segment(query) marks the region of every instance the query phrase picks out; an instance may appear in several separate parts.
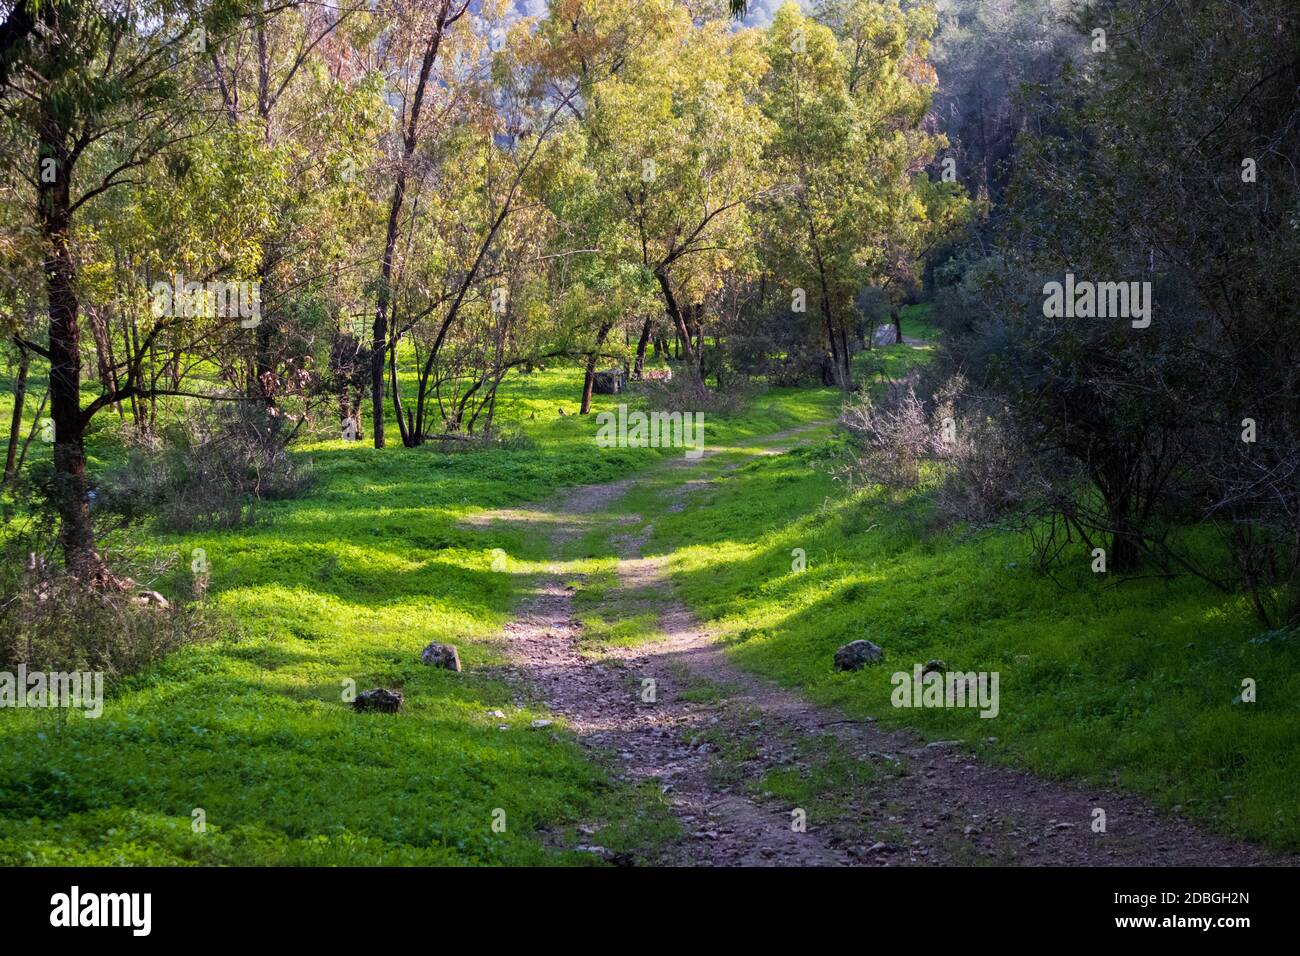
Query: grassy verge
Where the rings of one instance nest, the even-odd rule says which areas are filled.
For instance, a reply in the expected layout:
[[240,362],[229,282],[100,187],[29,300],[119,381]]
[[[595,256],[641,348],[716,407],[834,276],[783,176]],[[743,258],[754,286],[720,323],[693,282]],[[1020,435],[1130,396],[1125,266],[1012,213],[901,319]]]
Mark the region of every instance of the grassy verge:
[[[450,454],[431,448],[374,450],[363,443],[317,442],[298,451],[313,460],[320,481],[308,498],[262,505],[257,524],[230,532],[162,536],[138,542],[158,554],[172,553],[178,570],[160,586],[173,601],[187,592],[195,549],[201,548],[210,573],[209,599],[238,630],[221,642],[188,648],[114,688],[101,719],[31,710],[0,711],[0,864],[511,864],[591,862],[592,855],[565,851],[579,842],[600,844],[616,852],[652,846],[675,831],[675,824],[654,788],[628,789],[590,761],[561,723],[535,728],[532,721],[553,718],[517,695],[498,669],[505,657],[496,637],[543,558],[542,543],[507,529],[468,529],[462,521],[471,512],[545,498],[559,487],[616,478],[680,451],[598,448],[595,421],[573,415],[581,375],[570,368],[514,377],[502,397],[501,417],[527,436],[517,447]],[[834,397],[822,392],[772,391],[741,415],[707,422],[707,441],[731,441],[784,428],[822,412]],[[401,687],[407,704],[399,715],[357,715],[342,700],[350,685]],[[457,643],[466,672],[458,675],[421,666],[418,652],[431,639]],[[91,470],[117,457],[111,427],[95,435]],[[598,411],[636,398],[600,397]],[[505,571],[493,570],[493,551],[506,552]]]
[[904,336],[929,341],[937,337],[937,331],[928,320],[933,307],[932,303],[921,303],[903,307],[900,311],[900,323]]
[[[1300,636],[1262,635],[1244,600],[1213,592],[1197,580],[1119,579],[1090,572],[1088,556],[1080,551],[1053,580],[1032,569],[1028,542],[1018,535],[933,531],[923,495],[888,496],[875,489],[849,495],[821,467],[834,449],[833,439],[780,457],[753,458],[696,494],[688,511],[675,512],[644,496],[637,505],[654,528],[646,553],[666,554],[681,597],[716,630],[736,662],[824,704],[945,739],[964,739],[991,758],[1045,774],[1128,788],[1217,827],[1280,848],[1300,848],[1300,809],[1293,796],[1300,770]],[[934,657],[961,671],[997,671],[1000,675],[1000,712],[990,720],[971,710],[892,707],[892,674]],[[869,638],[885,648],[885,665],[851,673],[835,672],[831,662],[835,647],[858,638]],[[1257,682],[1258,702],[1244,704],[1240,697],[1246,677]],[[806,571],[794,570],[796,548],[806,554]]]

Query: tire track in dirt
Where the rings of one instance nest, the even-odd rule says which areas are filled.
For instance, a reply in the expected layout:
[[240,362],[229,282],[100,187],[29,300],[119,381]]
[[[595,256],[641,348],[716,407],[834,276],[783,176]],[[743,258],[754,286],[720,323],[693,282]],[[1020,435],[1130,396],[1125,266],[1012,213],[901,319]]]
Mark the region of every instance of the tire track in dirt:
[[[566,563],[554,560],[537,578],[535,588],[503,633],[512,661],[548,708],[565,717],[584,744],[614,759],[615,772],[626,780],[656,782],[683,826],[684,838],[648,856],[645,862],[673,865],[907,865],[988,863],[1026,865],[1240,865],[1297,863],[1157,812],[1136,797],[1101,788],[1062,783],[981,761],[960,743],[924,740],[912,731],[887,729],[823,709],[735,666],[682,602],[673,596],[660,610],[661,641],[632,648],[611,648],[596,656],[583,652]],[[636,478],[576,488],[538,510],[510,509],[476,515],[471,524],[511,523],[546,537],[552,556],[593,528],[605,526]],[[860,762],[864,777],[833,812],[812,811],[761,797],[763,775],[786,769],[809,772],[806,742],[820,737],[837,756]],[[673,594],[665,557],[642,555],[651,527],[635,535],[616,535],[619,588]],[[757,454],[778,454],[817,423],[767,437]],[[711,479],[704,474],[674,488],[682,505]],[[1106,833],[1091,831],[1094,807],[1106,810]],[[673,459],[666,468],[695,468],[702,459]],[[617,523],[640,524],[640,516],[624,512]],[[797,813],[805,814],[805,829],[795,826]],[[642,699],[651,680],[654,702]]]
[[[789,812],[761,805],[714,782],[713,747],[699,736],[720,722],[711,708],[681,699],[690,679],[652,652],[594,658],[580,649],[581,624],[574,619],[573,594],[564,584],[574,576],[560,560],[547,565],[517,615],[502,631],[511,659],[549,709],[564,717],[585,745],[613,756],[617,775],[633,782],[652,781],[658,785],[684,829],[684,840],[652,856],[647,862],[675,865],[847,865],[854,861],[847,849],[830,845],[821,833],[793,831]],[[505,509],[473,516],[472,525],[513,524],[546,536],[552,555],[589,530],[599,515],[625,495],[635,479],[578,487],[540,510]],[[708,449],[700,459],[673,459],[666,468],[690,467],[713,454]],[[646,679],[654,680],[653,702],[643,700]],[[774,437],[792,436],[822,423],[816,423]]]

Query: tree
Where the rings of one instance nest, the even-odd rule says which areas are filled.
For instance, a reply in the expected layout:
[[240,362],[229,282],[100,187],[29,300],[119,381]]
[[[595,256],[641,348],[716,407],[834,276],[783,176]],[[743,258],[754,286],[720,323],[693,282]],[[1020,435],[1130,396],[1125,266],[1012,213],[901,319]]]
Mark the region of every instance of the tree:
[[766,50],[771,66],[764,83],[764,109],[775,127],[765,158],[783,185],[763,206],[771,221],[764,230],[769,271],[780,278],[794,311],[815,298],[838,385],[852,386],[850,335],[855,298],[865,286],[884,286],[909,273],[929,243],[952,227],[964,206],[958,186],[931,182],[923,173],[944,141],[922,130],[933,78],[925,58],[933,20],[923,9],[909,13],[879,0],[853,0],[824,6],[822,14],[834,28],[803,16],[793,3],[781,7],[768,33]]
[[119,8],[84,0],[26,1],[19,6],[36,26],[18,39],[9,41],[0,108],[28,145],[28,168],[20,173],[32,189],[32,213],[43,243],[43,275],[49,318],[48,345],[26,344],[49,361],[51,412],[54,428],[55,503],[61,519],[60,538],[67,568],[87,581],[103,585],[113,581],[96,550],[87,494],[84,439],[86,423],[102,405],[81,406],[81,375],[77,216],[95,199],[130,181],[130,177],[187,132],[183,122],[196,109],[186,64],[191,63],[197,37],[227,28],[237,10],[233,4],[181,7],[171,4],[145,4]]
[[454,5],[452,0],[432,0],[431,7],[416,3],[404,9],[404,29],[393,38],[393,58],[399,64],[397,74],[405,83],[401,85],[399,118],[401,130],[400,152],[395,164],[393,188],[388,206],[387,229],[381,258],[371,350],[372,425],[374,448],[385,447],[384,404],[384,364],[389,350],[389,314],[396,247],[412,161],[421,135],[421,117],[435,63],[447,32],[463,17],[469,5],[469,0]]
[[759,161],[769,128],[753,97],[766,66],[753,32],[731,33],[722,20],[709,20],[692,30],[686,9],[665,3],[644,13],[657,21],[621,59],[619,69],[589,87],[584,116],[591,163],[601,190],[602,215],[612,224],[608,248],[623,260],[637,264],[658,288],[663,309],[683,346],[688,374],[701,387],[702,314],[692,307],[720,285],[723,272],[750,253],[748,206],[768,188],[769,177]]
[[[377,90],[364,78],[354,86],[339,82],[322,68],[323,62],[338,61],[348,37],[339,35],[352,26],[360,28],[363,43],[369,27],[359,5],[324,8],[298,0],[270,5],[259,0],[231,37],[205,45],[199,65],[206,81],[218,91],[221,110],[236,135],[252,135],[261,171],[256,184],[271,206],[263,222],[254,225],[260,252],[254,276],[260,290],[261,308],[245,385],[249,394],[270,401],[275,390],[274,379],[285,357],[276,353],[277,336],[284,338],[282,301],[308,284],[315,256],[340,253],[325,237],[340,230],[343,211],[333,202],[330,188],[337,156],[371,133]],[[332,229],[316,229],[316,223],[327,214],[333,217]],[[346,169],[343,186],[355,177],[351,164]],[[330,41],[338,41],[339,50],[331,50]]]
[[[1236,6],[1173,6],[1151,0],[1116,0],[1092,6],[1079,23],[1078,57],[1063,65],[1060,78],[1034,91],[1035,113],[1025,136],[994,246],[954,284],[947,360],[996,392],[1034,443],[1037,463],[1061,460],[1047,508],[1087,541],[1106,545],[1109,570],[1133,570],[1144,559],[1202,576],[1225,588],[1244,582],[1261,618],[1274,626],[1300,619],[1300,391],[1292,262],[1299,256],[1295,212],[1300,184],[1290,159],[1300,148],[1300,109],[1293,96],[1300,73],[1300,12],[1283,0],[1257,0]],[[1099,315],[1100,292],[1092,306],[1064,313],[1045,302],[1049,282],[1064,283],[1068,275],[1083,295],[1105,286],[1107,303],[1121,303]],[[1183,540],[1182,527],[1189,517],[1205,519],[1223,534],[1229,560],[1207,560]]]

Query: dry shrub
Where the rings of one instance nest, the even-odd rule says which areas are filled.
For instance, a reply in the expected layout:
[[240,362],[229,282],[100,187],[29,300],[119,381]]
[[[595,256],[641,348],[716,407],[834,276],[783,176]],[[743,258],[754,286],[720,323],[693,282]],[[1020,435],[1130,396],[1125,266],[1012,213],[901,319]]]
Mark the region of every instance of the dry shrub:
[[943,478],[936,488],[935,497],[938,514],[944,522],[965,522],[979,526],[987,526],[1025,506],[1030,498],[1036,470],[1029,467],[1023,437],[1000,416],[976,404],[959,419],[956,440],[947,450]]
[[1038,471],[1030,467],[1024,437],[989,398],[972,393],[962,376],[953,376],[937,386],[928,386],[923,374],[914,370],[905,378],[887,383],[879,399],[860,392],[845,406],[840,419],[853,438],[854,458],[840,473],[854,483],[871,483],[898,490],[928,486],[941,521],[988,525],[1025,506],[1033,494]]
[[852,483],[878,484],[891,489],[911,489],[921,484],[921,462],[939,457],[943,451],[939,433],[931,426],[924,401],[916,393],[918,378],[910,374],[906,379],[888,383],[882,396],[877,399],[865,391],[857,393],[847,402],[841,415],[841,421],[852,437],[856,454],[842,475]]
[[255,403],[240,403],[221,407],[199,406],[163,431],[161,440],[143,439],[130,449],[127,464],[106,476],[99,490],[98,508],[131,519],[153,516],[161,528],[176,531],[234,527],[251,521],[257,502],[298,497],[306,493],[314,481],[310,468],[297,463],[287,449],[292,432],[284,417]]
[[668,380],[630,382],[631,390],[645,396],[651,409],[660,411],[699,412],[726,416],[736,414],[744,410],[757,392],[757,387],[747,382],[733,381],[724,389],[710,389],[692,380],[688,373],[681,373]]
[[[200,604],[171,602],[165,607],[141,596],[146,588],[136,585],[123,590],[90,588],[35,552],[20,553],[31,542],[14,538],[5,547],[5,571],[0,582],[0,668],[11,670],[21,663],[36,671],[102,671],[109,681],[137,671],[185,645],[215,639],[222,629],[214,611]],[[143,575],[153,571],[138,560],[132,563],[115,554],[113,565]]]

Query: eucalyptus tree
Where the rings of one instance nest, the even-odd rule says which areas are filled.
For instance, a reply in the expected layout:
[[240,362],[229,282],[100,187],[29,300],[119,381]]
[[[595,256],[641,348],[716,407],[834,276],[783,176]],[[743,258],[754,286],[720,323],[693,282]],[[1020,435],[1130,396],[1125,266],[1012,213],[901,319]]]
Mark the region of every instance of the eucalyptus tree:
[[429,119],[422,120],[426,102],[438,80],[434,69],[447,36],[468,10],[471,0],[413,0],[393,8],[395,19],[384,41],[393,79],[392,101],[396,104],[395,118],[399,131],[392,161],[392,184],[376,291],[376,305],[372,330],[370,383],[372,402],[372,431],[374,448],[385,447],[385,422],[384,381],[385,363],[390,346],[390,308],[398,240],[415,153]]
[[[553,290],[561,301],[547,304],[536,293],[540,277],[571,274],[560,262],[594,254],[585,214],[562,221],[556,197],[572,168],[574,115],[584,87],[618,69],[617,52],[588,45],[585,37],[516,20],[506,32],[503,12],[482,9],[457,36],[456,70],[444,70],[437,94],[442,105],[438,136],[425,139],[413,157],[421,175],[412,178],[414,205],[390,277],[379,288],[389,292],[391,309],[401,311],[388,336],[388,372],[403,443],[414,446],[425,441],[433,406],[450,432],[472,423],[471,403],[494,404],[495,389],[506,369],[547,357],[585,352],[555,320],[580,314],[563,301],[568,290]],[[396,339],[409,333],[416,363],[414,407],[402,412],[397,373]],[[457,397],[447,404],[444,386]],[[571,68],[578,59],[585,64],[580,72]]]
[[[97,552],[89,508],[84,437],[89,419],[107,404],[103,396],[83,407],[81,399],[81,295],[78,271],[82,260],[78,224],[92,202],[138,181],[138,174],[172,145],[194,134],[192,120],[204,103],[191,67],[205,36],[221,36],[233,26],[242,10],[238,0],[197,3],[100,0],[21,0],[10,12],[7,28],[28,21],[30,28],[7,31],[0,45],[0,112],[18,144],[16,170],[26,187],[28,211],[42,242],[42,274],[49,324],[47,344],[24,342],[50,364],[50,401],[54,432],[54,502],[60,517],[60,542],[68,569],[90,582],[105,585],[114,581]],[[184,317],[156,323],[148,335],[153,338]],[[139,386],[127,385],[122,391],[134,393]]]
[[925,172],[944,140],[924,130],[934,75],[926,60],[933,17],[924,8],[908,11],[882,0],[840,0],[822,9],[830,26],[804,16],[792,2],[780,8],[767,35],[766,55],[772,65],[764,81],[763,107],[775,130],[764,157],[780,184],[763,205],[772,222],[764,231],[769,272],[784,286],[792,314],[797,316],[815,302],[839,385],[852,386],[850,334],[856,298],[864,287],[886,285],[910,273],[927,245],[952,225],[964,205],[958,186],[932,182]]
[[361,178],[360,166],[352,156],[358,143],[369,143],[379,122],[382,98],[378,71],[371,70],[358,50],[368,45],[379,27],[368,3],[346,1],[331,7],[299,0],[250,0],[249,11],[231,35],[206,42],[198,66],[219,96],[219,109],[241,146],[255,150],[262,170],[249,185],[266,195],[270,207],[264,221],[253,226],[259,253],[255,275],[261,295],[261,316],[254,333],[245,384],[249,394],[269,399],[274,391],[276,375],[288,354],[300,351],[304,330],[284,327],[289,314],[301,314],[303,297],[330,270],[330,263],[350,253],[332,238],[344,231],[347,211],[360,206],[357,195],[339,196]]
[[583,124],[589,139],[588,155],[601,191],[602,214],[609,222],[607,251],[623,261],[635,263],[658,289],[661,305],[681,341],[690,378],[702,386],[700,347],[702,314],[694,306],[719,288],[726,273],[752,254],[748,220],[750,204],[767,190],[770,177],[759,160],[770,129],[756,101],[756,89],[767,67],[755,31],[731,31],[723,18],[694,23],[688,8],[661,0],[637,6],[640,15],[653,20],[653,27],[639,31],[621,54],[619,68],[585,88]]

